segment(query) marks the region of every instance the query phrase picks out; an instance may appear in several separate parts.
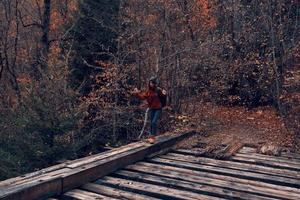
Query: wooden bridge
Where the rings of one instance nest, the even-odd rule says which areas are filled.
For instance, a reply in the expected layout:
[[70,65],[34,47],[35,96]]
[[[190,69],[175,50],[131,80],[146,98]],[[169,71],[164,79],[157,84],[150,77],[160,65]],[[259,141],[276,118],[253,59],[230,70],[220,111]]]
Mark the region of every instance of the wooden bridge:
[[226,160],[219,160],[199,155],[199,149],[173,149],[176,143],[194,134],[194,132],[188,132],[179,135],[167,136],[162,136],[157,143],[152,145],[142,142],[133,143],[110,151],[61,164],[19,177],[0,182],[0,199],[10,200],[21,199],[88,199],[196,199],[296,199],[300,199],[300,154],[284,153],[279,157],[258,154],[254,148],[246,147],[241,148],[235,155]]

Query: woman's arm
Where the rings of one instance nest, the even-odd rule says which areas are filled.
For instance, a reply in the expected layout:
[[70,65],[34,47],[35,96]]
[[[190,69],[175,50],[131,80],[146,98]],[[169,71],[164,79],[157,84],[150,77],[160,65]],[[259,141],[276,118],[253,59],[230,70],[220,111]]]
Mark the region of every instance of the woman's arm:
[[137,90],[139,89],[135,88],[132,94],[142,100],[143,100],[147,99],[149,95],[148,96],[148,92]]
[[166,92],[167,94],[166,90],[159,88],[158,89],[158,95],[161,96],[166,96]]

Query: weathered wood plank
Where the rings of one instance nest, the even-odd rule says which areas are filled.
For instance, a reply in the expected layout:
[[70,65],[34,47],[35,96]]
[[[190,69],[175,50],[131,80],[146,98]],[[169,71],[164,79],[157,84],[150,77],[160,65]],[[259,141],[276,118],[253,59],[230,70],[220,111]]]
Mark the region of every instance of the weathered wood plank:
[[223,199],[221,198],[213,197],[199,194],[197,193],[191,192],[187,192],[182,190],[178,190],[171,188],[162,186],[158,186],[153,184],[143,183],[131,180],[129,180],[118,178],[108,176],[96,181],[96,183],[101,184],[108,184],[116,186],[120,188],[131,190],[132,190],[138,193],[146,194],[150,196],[167,199],[184,199],[193,200],[197,199],[201,200],[212,199]]
[[[236,155],[241,154],[249,155],[254,156],[261,157],[269,159],[275,159],[275,161],[279,159],[281,163],[282,162],[292,162],[292,164],[299,164],[300,160],[296,157],[299,156],[300,158],[300,155],[294,153],[294,156],[291,155],[287,157],[288,156],[284,156],[288,153],[282,153],[281,156],[274,156],[257,153],[257,151],[255,148],[243,147],[244,148],[240,149]],[[201,149],[197,148],[198,149],[179,149],[175,151],[175,152],[188,155],[192,155],[197,156],[201,153],[203,152],[201,151],[205,149]]]
[[[281,152],[281,155],[278,157],[281,157],[289,159],[298,160],[299,162],[300,158],[300,154],[299,153],[287,152]],[[239,153],[256,153],[258,152],[256,148],[247,147],[243,147],[243,148],[239,150]]]
[[144,195],[131,192],[118,189],[106,186],[93,183],[90,183],[86,184],[81,187],[79,187],[88,191],[103,195],[120,199],[131,199],[148,200],[158,200],[158,198],[156,198]]
[[281,155],[282,156],[289,158],[297,159],[300,160],[300,154],[299,153],[287,152],[282,152]]
[[125,166],[141,160],[152,154],[171,147],[179,141],[183,139],[191,136],[196,132],[191,131],[186,133],[177,135],[168,136],[164,136],[159,138],[158,142],[152,145],[145,143],[145,145],[136,149],[130,150],[111,157],[106,158],[102,160],[98,161],[76,168],[62,176],[63,180],[63,186],[64,184],[63,192],[77,187],[85,183],[93,181],[104,176],[121,168]]
[[145,146],[145,143],[141,142],[137,142],[137,143],[130,144],[119,148],[115,149],[102,153],[86,157],[79,160],[76,160],[71,163],[71,162],[66,166],[69,168],[76,168],[82,166],[86,164],[90,164],[90,163],[105,159],[106,158],[122,153],[127,151],[137,149],[143,146]]
[[131,170],[135,172],[147,173],[160,176],[168,177],[180,180],[188,181],[193,183],[197,183],[209,185],[227,189],[230,189],[241,192],[246,192],[251,194],[260,195],[266,197],[284,199],[296,199],[299,197],[300,193],[293,191],[293,188],[284,187],[262,183],[259,182],[246,180],[233,177],[229,177],[208,173],[201,172],[177,167],[163,165],[144,162],[139,162],[138,164],[127,166],[126,169]]
[[262,197],[262,196],[250,194],[248,193],[235,191],[228,189],[221,188],[198,183],[194,183],[183,180],[174,179],[172,178],[168,178],[160,176],[156,176],[144,173],[135,172],[124,170],[115,173],[112,175],[119,178],[128,179],[136,181],[142,182],[169,187],[175,188],[179,190],[189,191],[206,195],[215,197],[219,197],[228,199],[258,199],[256,200],[262,199],[266,200],[267,199],[276,199],[274,198]]
[[66,164],[64,163],[62,164],[61,164],[53,166],[46,168],[45,168],[41,170],[26,174],[16,177],[5,180],[0,182],[0,188],[8,187],[12,185],[16,185],[20,183],[38,176],[55,171],[65,168]]
[[177,153],[177,151],[174,152],[176,153],[169,153],[166,155],[161,155],[160,157],[164,158],[177,160],[181,161],[207,165],[223,167],[224,168],[236,169],[239,170],[266,174],[283,177],[295,179],[296,178],[300,179],[300,174],[299,172],[287,170],[268,167],[257,165],[245,163],[236,162],[225,160],[220,160],[203,157],[198,157],[181,154]]
[[[300,169],[298,165],[293,164],[289,164],[282,162],[269,161],[267,160],[254,158],[250,158],[250,156],[248,160],[247,156],[242,156],[244,157],[238,156],[232,156],[230,159],[233,161],[259,165],[272,167],[275,168],[285,169],[295,171],[300,171]],[[175,152],[188,155],[195,156],[199,157],[199,152],[196,150],[177,150],[179,151],[175,151]]]
[[0,199],[3,200],[25,200],[29,199],[46,198],[52,196],[59,195],[62,191],[62,182],[60,178],[49,178],[45,180],[35,181],[33,181],[29,182],[23,185],[15,186],[14,188],[10,189],[1,188],[0,195]]
[[108,197],[103,195],[97,194],[90,192],[78,189],[73,189],[75,190],[72,190],[63,194],[63,198],[65,199],[84,200],[98,200],[102,199],[107,200],[105,199],[111,200],[115,200],[115,198]]
[[292,179],[283,177],[276,177],[269,175],[253,173],[254,172],[247,172],[238,170],[230,169],[223,168],[214,166],[202,165],[197,164],[189,163],[161,158],[154,158],[150,161],[153,162],[157,162],[165,164],[174,165],[183,167],[194,170],[198,170],[206,172],[229,176],[246,179],[251,180],[259,181],[269,183],[292,187],[300,188],[300,181],[296,179]]
[[115,156],[104,159],[94,163],[88,164],[83,167],[73,169],[70,173],[63,174],[63,179],[64,191],[75,188],[85,183],[93,181],[119,169],[127,165],[143,159],[149,154],[149,149],[146,147],[141,147],[138,149],[130,150]]
[[300,172],[300,166],[292,165],[287,163],[283,163],[279,162],[271,161],[263,159],[254,158],[241,156],[235,156],[231,157],[232,162],[233,161],[246,163],[259,165],[263,166],[267,166],[275,168],[284,169],[292,171],[295,171]]
[[286,159],[287,158],[272,156],[266,155],[254,153],[248,153],[246,154],[238,153],[234,156],[237,157],[252,158],[256,159],[269,161],[272,162],[276,162],[289,165],[289,166],[293,166],[298,167],[300,166],[300,160]]
[[25,200],[26,195],[30,196],[34,195],[38,195],[39,191],[41,196],[46,197],[53,196],[53,194],[60,194],[62,191],[62,184],[61,175],[69,171],[71,169],[64,168],[53,171],[52,171],[48,173],[42,174],[39,176],[35,176],[30,179],[26,180],[20,180],[10,185],[4,187],[0,187],[0,199],[6,199],[4,198],[10,199],[19,198],[19,196],[23,196]]
[[15,188],[24,187],[24,183],[25,184],[33,182],[47,181],[49,179],[58,178],[63,174],[71,170],[67,168],[63,168],[61,169],[60,169],[46,173],[42,174],[38,176],[35,176],[29,179],[20,180],[10,185],[3,186],[0,187],[0,191],[5,190],[3,191],[8,191],[15,190]]
[[[235,178],[234,180],[238,182],[240,182],[239,181],[244,183],[251,184],[263,187],[268,187],[280,190],[286,190],[292,192],[294,192],[300,194],[300,189],[294,187],[272,184],[265,182],[254,180],[248,179],[244,179],[243,176],[239,176],[239,174],[229,174],[225,175],[224,173],[215,173],[217,172],[213,170],[207,171],[199,169],[198,169],[200,165],[199,166],[191,167],[190,164],[187,164],[183,162],[181,163],[170,162],[167,160],[162,161],[157,161],[151,160],[154,164],[158,164],[165,165],[173,166],[179,168],[189,169],[195,171],[200,172],[205,175],[206,174],[212,174],[217,176],[215,176],[216,178],[220,177],[224,178],[228,180],[231,180],[231,178]],[[300,182],[296,183],[299,184],[299,183]]]
[[252,153],[256,153],[257,152],[257,148],[249,147],[245,146],[239,150],[239,152]]

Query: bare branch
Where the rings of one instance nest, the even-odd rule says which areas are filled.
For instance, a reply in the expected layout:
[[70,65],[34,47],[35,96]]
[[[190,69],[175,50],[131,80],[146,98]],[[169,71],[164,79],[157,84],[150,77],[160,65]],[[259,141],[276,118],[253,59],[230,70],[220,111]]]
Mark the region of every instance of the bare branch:
[[105,69],[103,67],[97,66],[90,64],[83,58],[81,58],[84,64],[89,67],[91,68],[98,69]]

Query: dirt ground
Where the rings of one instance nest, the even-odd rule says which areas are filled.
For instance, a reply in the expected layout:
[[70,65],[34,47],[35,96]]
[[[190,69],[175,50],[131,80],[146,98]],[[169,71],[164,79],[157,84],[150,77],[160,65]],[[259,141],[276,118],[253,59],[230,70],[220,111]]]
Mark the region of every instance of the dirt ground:
[[250,110],[244,107],[231,107],[216,105],[210,102],[203,102],[200,100],[192,99],[188,102],[185,102],[183,113],[175,117],[173,123],[175,123],[178,131],[184,127],[185,128],[195,129],[200,133],[180,144],[183,148],[189,148],[196,147],[204,143],[213,148],[217,148],[217,146],[230,144],[239,146],[240,144],[252,146],[256,146],[271,145],[282,148],[289,149],[289,151],[299,151],[300,140],[295,135],[295,133],[287,128],[282,118],[278,116],[275,109],[271,107],[261,107]]

